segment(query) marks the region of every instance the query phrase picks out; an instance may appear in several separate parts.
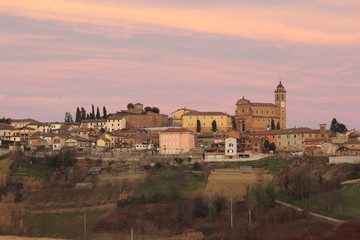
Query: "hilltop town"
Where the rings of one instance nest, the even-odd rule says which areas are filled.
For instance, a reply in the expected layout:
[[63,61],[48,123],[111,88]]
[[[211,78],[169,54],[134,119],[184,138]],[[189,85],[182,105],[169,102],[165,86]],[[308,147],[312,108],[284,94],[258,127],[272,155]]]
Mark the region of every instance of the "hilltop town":
[[79,154],[116,159],[121,157],[121,153],[133,153],[140,152],[159,155],[187,155],[192,156],[198,160],[211,161],[222,161],[249,158],[258,159],[266,155],[275,153],[283,155],[290,154],[313,156],[360,156],[360,133],[354,130],[348,132],[345,126],[334,119],[329,130],[327,124],[319,124],[319,129],[312,129],[307,127],[287,128],[286,93],[285,86],[280,82],[274,91],[275,99],[274,103],[262,103],[252,102],[243,97],[236,102],[235,115],[230,115],[223,112],[207,112],[184,108],[175,110],[170,118],[166,115],[160,113],[158,108],[144,107],[142,103],[128,104],[127,109],[111,114],[107,114],[105,106],[101,116],[98,107],[95,115],[94,105],[91,112],[87,114],[84,108],[77,109],[75,122],[70,112],[66,113],[65,122],[40,122],[30,118],[26,119],[3,119],[0,125],[0,145],[11,150],[32,151],[59,151],[63,149],[75,151]]
[[33,119],[20,119],[2,118],[0,126],[0,235],[16,235],[34,237],[105,240],[122,239],[198,240],[205,239],[252,239],[263,240],[314,239],[327,240],[360,238],[358,203],[360,199],[360,133],[355,130],[349,131],[344,124],[332,119],[330,126],[320,122],[318,130],[305,127],[287,128],[287,92],[281,81],[274,90],[274,103],[263,103],[253,102],[243,97],[236,102],[234,115],[222,112],[213,112],[184,108],[174,110],[171,117],[160,113],[160,108],[129,103],[124,110],[109,114],[104,106],[101,115],[98,106],[87,113],[83,107],[77,107],[75,114],[65,112],[65,122],[40,122]]

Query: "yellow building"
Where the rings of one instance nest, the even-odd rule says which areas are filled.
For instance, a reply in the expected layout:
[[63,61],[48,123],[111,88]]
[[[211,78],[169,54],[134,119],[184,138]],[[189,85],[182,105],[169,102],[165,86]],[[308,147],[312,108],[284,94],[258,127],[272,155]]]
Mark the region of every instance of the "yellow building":
[[15,128],[22,128],[30,124],[39,123],[39,122],[33,119],[29,119],[31,118],[27,119],[12,119],[10,124]]
[[320,140],[328,139],[329,137],[329,133],[326,129],[326,124],[320,124],[320,129],[300,128],[296,128],[280,130],[279,131],[277,135],[276,145],[276,149],[282,151],[304,151],[305,149],[305,141],[308,140]]
[[286,129],[286,91],[284,87],[280,80],[280,82],[275,91],[275,104],[271,103],[255,103],[243,98],[237,101],[236,106],[235,118],[236,124],[237,129],[241,131],[259,131],[270,130],[272,121],[274,121],[275,127],[279,127],[281,129]]
[[232,121],[231,116],[225,113],[219,112],[204,112],[192,111],[185,114],[183,114],[183,120],[182,127],[196,132],[197,130],[198,120],[201,127],[201,132],[208,132],[212,131],[213,121],[216,125],[216,131],[222,131],[226,132],[231,129],[232,129]]
[[180,108],[182,109],[178,109],[170,114],[172,114],[172,125],[175,126],[182,126],[183,115],[192,111],[196,111],[194,110],[187,109],[185,108]]

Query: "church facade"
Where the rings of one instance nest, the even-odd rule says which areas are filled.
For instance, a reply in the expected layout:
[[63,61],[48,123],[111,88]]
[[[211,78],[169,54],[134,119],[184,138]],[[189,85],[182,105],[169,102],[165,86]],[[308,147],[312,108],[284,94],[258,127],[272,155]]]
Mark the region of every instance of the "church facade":
[[237,130],[250,132],[255,131],[259,131],[270,130],[272,127],[272,121],[276,128],[286,129],[286,91],[284,87],[280,81],[274,93],[275,97],[274,103],[255,103],[248,100],[243,97],[242,99],[238,100],[236,104],[235,119]]

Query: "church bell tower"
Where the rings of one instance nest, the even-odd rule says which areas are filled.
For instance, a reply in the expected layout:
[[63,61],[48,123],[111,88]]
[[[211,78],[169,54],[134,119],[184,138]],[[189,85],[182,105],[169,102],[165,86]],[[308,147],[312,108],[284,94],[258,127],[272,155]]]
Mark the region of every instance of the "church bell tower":
[[286,129],[286,93],[287,93],[284,87],[280,81],[274,93],[275,93],[275,104],[278,108],[279,117],[280,129]]

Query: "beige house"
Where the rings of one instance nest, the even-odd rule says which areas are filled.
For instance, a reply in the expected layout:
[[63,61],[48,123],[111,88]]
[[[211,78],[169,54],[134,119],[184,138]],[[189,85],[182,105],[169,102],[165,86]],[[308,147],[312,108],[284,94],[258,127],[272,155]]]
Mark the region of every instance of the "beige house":
[[65,146],[68,147],[85,148],[90,146],[90,142],[86,139],[78,136],[71,136],[65,140]]
[[316,130],[308,128],[298,128],[286,129],[282,131],[281,131],[277,134],[277,138],[276,149],[280,151],[304,151],[305,149],[305,140],[307,140],[312,139],[312,140],[316,139],[320,140],[321,139],[328,139],[329,135],[329,133],[326,129],[326,124],[320,124],[320,129]]
[[90,138],[89,134],[90,134],[92,130],[91,128],[75,128],[70,131],[71,135],[72,136],[76,136],[87,139],[88,141]]
[[188,109],[186,107],[184,108],[178,109],[170,114],[172,114],[172,125],[175,126],[183,126],[183,115],[190,112],[194,111],[196,110],[192,110]]
[[4,123],[0,123],[0,146],[3,142],[7,141],[11,141],[12,131],[13,127],[9,124]]
[[31,136],[36,132],[35,129],[27,127],[22,127],[20,128],[13,128],[11,132],[12,136],[11,137],[11,141],[17,142],[21,142],[26,143]]
[[126,121],[124,117],[122,116],[116,115],[112,115],[114,116],[109,116],[106,122],[106,126],[105,130],[109,132],[114,132],[112,131],[120,130],[126,128]]
[[106,129],[106,125],[107,121],[106,119],[85,119],[81,121],[81,127],[84,128],[96,128],[100,130],[101,129]]
[[30,124],[39,123],[39,122],[33,119],[27,118],[29,119],[12,119],[10,124],[15,128],[21,128],[25,127]]

